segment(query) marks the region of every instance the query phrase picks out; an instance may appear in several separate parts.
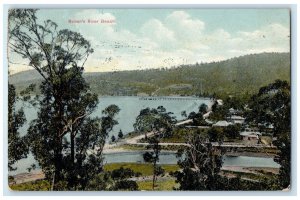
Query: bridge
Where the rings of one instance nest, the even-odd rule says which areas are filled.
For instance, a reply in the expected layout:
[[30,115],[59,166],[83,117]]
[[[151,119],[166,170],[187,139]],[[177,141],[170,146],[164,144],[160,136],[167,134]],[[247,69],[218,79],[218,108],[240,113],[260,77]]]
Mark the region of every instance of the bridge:
[[190,100],[195,101],[204,100],[208,100],[211,98],[206,98],[190,97],[140,97],[139,100],[171,100],[186,101]]

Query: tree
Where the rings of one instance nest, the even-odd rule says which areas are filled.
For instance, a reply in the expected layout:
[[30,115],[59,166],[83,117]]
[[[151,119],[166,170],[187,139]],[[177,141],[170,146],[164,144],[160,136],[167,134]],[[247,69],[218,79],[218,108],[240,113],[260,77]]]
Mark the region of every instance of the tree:
[[207,113],[208,109],[208,106],[206,104],[202,103],[199,107],[199,113],[203,115],[203,114]]
[[166,137],[171,135],[173,124],[177,123],[176,122],[175,117],[172,117],[170,112],[166,112],[166,109],[162,106],[160,106],[156,109],[152,109],[148,108],[141,110],[140,115],[138,116],[134,125],[135,130],[145,134],[146,139],[146,134],[151,132],[155,135],[147,139],[149,144],[147,148],[152,150],[152,152],[146,152],[143,156],[145,161],[153,163],[153,182],[152,186],[153,190],[154,190],[157,177],[161,172],[160,168],[156,165],[159,160],[159,156],[161,148],[159,144],[159,139],[162,137]]
[[113,190],[126,190],[133,191],[138,190],[138,186],[136,182],[128,179],[134,176],[135,176],[135,174],[133,170],[129,168],[125,168],[121,167],[121,168],[113,170],[111,173],[111,176],[112,178],[115,182],[113,188]]
[[137,191],[138,189],[138,185],[135,181],[129,180],[119,180],[121,181],[117,181],[115,184],[114,190],[131,191]]
[[115,142],[116,139],[114,135],[112,135],[111,140],[113,142]]
[[98,98],[96,94],[91,93],[88,85],[82,76],[85,63],[88,57],[93,51],[89,42],[80,34],[66,29],[58,30],[55,22],[48,20],[40,23],[36,16],[37,10],[29,9],[13,9],[9,11],[9,50],[22,56],[22,58],[40,74],[43,80],[40,86],[41,96],[38,100],[38,118],[32,121],[28,130],[28,140],[30,145],[30,149],[44,172],[48,180],[51,180],[52,189],[57,190],[62,190],[66,189],[71,190],[83,189],[87,186],[90,179],[102,171],[102,150],[108,133],[117,122],[114,120],[114,116],[119,112],[119,108],[115,105],[111,105],[103,111],[104,116],[100,118],[91,118],[89,117],[96,107],[98,103]]
[[222,166],[222,160],[223,150],[218,146],[214,146],[210,143],[206,143],[206,139],[198,134],[195,134],[188,137],[187,142],[187,147],[177,152],[180,159],[178,162],[178,164],[182,170],[175,172],[176,181],[180,184],[179,190],[223,190],[223,185],[219,173]]
[[181,114],[181,116],[186,118],[187,116],[187,115],[186,111],[182,111]]
[[165,137],[171,135],[173,126],[176,122],[176,120],[174,116],[171,115],[174,114],[170,112],[166,112],[166,110],[163,106],[159,106],[157,109],[153,109],[147,108],[141,110],[139,115],[136,119],[136,121],[133,126],[134,126],[135,131],[145,134],[145,138],[147,138],[147,133],[153,132],[153,133],[157,134],[161,137]]
[[207,124],[204,119],[203,116],[203,114],[199,112],[198,113],[194,112],[192,112],[188,115],[188,119],[192,119],[193,120],[192,124],[195,126],[207,125],[205,124]]
[[230,138],[231,139],[235,139],[239,137],[240,136],[239,134],[241,127],[239,124],[234,124],[236,125],[229,125],[223,129],[223,131],[226,137]]
[[15,170],[17,169],[13,167],[14,163],[19,160],[27,157],[28,150],[28,146],[26,144],[25,138],[20,136],[20,133],[18,132],[19,128],[23,126],[26,121],[25,115],[23,109],[16,110],[16,104],[17,98],[15,90],[15,88],[13,85],[9,84],[8,91],[8,168],[10,171]]
[[120,129],[119,133],[118,134],[118,138],[121,139],[122,139],[124,135],[123,134],[122,130]]
[[275,82],[270,84],[267,86],[260,88],[258,94],[252,96],[249,104],[250,112],[248,112],[246,117],[247,121],[256,124],[260,123],[266,126],[271,125],[274,127],[273,131],[274,137],[277,137],[277,139],[274,143],[279,151],[278,155],[273,160],[281,165],[278,179],[279,183],[282,188],[286,188],[290,184],[291,156],[291,105],[290,86],[287,81],[277,80]]
[[164,171],[161,167],[157,165],[157,162],[159,162],[159,155],[161,150],[161,146],[159,144],[159,136],[157,135],[152,136],[154,137],[148,138],[148,142],[149,144],[147,147],[147,149],[151,149],[153,151],[149,152],[145,152],[143,155],[144,161],[150,163],[152,163],[153,167],[153,172],[152,187],[153,191],[155,189],[155,185],[158,176],[164,173]]
[[207,130],[209,131],[207,133],[209,137],[209,141],[212,142],[217,142],[222,143],[224,139],[224,133],[223,133],[221,128],[217,127],[213,127]]

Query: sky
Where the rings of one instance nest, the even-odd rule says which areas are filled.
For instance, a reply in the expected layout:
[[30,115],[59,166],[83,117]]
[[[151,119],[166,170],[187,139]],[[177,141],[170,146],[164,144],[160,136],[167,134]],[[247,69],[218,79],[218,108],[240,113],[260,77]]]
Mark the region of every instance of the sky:
[[[267,52],[290,52],[290,13],[288,9],[40,9],[37,14],[39,22],[49,19],[57,23],[59,29],[69,29],[81,33],[86,39],[90,41],[95,51],[88,59],[85,65],[85,72],[98,72],[132,70],[178,66],[184,64],[191,64],[224,60],[235,57],[249,54]],[[31,69],[27,64],[29,62],[14,54],[9,53],[11,74],[21,71]],[[104,23],[100,20],[105,20],[110,23]],[[88,20],[95,22],[89,24]]]

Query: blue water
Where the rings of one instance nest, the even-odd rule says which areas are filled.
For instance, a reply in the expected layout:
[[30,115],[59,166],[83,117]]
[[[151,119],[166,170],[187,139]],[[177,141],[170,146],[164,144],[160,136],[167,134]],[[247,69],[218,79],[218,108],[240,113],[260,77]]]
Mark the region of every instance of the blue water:
[[[116,96],[109,96],[105,97],[100,97],[98,106],[91,116],[98,117],[102,116],[102,110],[108,106],[113,104],[117,105],[120,109],[120,113],[115,117],[119,124],[114,126],[113,130],[109,133],[109,138],[113,135],[117,136],[120,128],[124,134],[134,131],[133,125],[135,121],[141,110],[148,107],[151,108],[156,108],[159,106],[164,106],[168,112],[173,112],[177,120],[184,119],[181,115],[181,111],[186,111],[187,114],[194,111],[198,111],[199,106],[204,103],[210,107],[213,103],[211,99],[207,98],[183,97],[167,97],[167,100],[163,97],[156,98],[156,100],[141,100],[144,99],[139,97],[133,96],[124,96],[120,97]],[[37,117],[37,110],[27,104],[19,103],[17,107],[23,107],[27,121],[27,122],[20,130],[21,135],[25,135],[29,126],[29,122]]]
[[[230,166],[253,167],[266,167],[279,168],[280,166],[279,164],[273,161],[273,158],[254,157],[242,156],[231,157],[229,156],[223,156],[223,166]],[[144,163],[143,152],[124,152],[120,153],[104,154],[104,163],[119,163],[123,162],[136,163]],[[27,172],[27,168],[33,163],[37,164],[32,155],[28,155],[30,156],[26,159],[19,160],[17,164],[18,169],[10,173],[12,175],[20,173]],[[175,153],[165,152],[161,152],[159,159],[159,164],[176,164],[178,160]]]
[[[278,168],[281,166],[275,162],[274,162],[273,158],[256,157],[240,156],[233,157],[229,156],[223,156],[223,166],[232,166],[253,167],[271,167]],[[141,152],[125,152],[121,153],[107,154],[106,153],[104,163],[114,163],[127,162],[131,162],[136,163],[134,162],[142,163],[144,162],[143,157],[143,153]],[[159,157],[159,163],[162,164],[176,164],[178,160],[175,153],[166,152],[162,152]]]
[[[155,100],[143,100],[138,97],[126,96],[124,97],[101,97],[97,108],[92,115],[100,117],[104,108],[112,104],[119,106],[121,112],[116,116],[116,120],[119,122],[109,134],[110,135],[117,135],[120,129],[126,134],[134,130],[133,127],[135,120],[141,110],[147,107],[156,108],[159,106],[164,106],[168,112],[173,112],[177,119],[178,120],[183,119],[180,112],[185,111],[189,113],[193,111],[197,111],[199,106],[203,103],[207,104],[209,107],[212,103],[211,99],[205,98],[183,97],[169,97],[165,99],[161,97]],[[246,157],[245,156],[231,157],[224,156],[223,160],[224,162],[223,166],[233,166],[256,167],[279,167],[279,165],[274,162],[272,158]],[[142,163],[143,161],[143,157],[141,152],[125,152],[127,153],[107,154],[106,153],[104,162],[107,163],[125,162]],[[27,131],[30,121],[36,118],[37,112],[35,108],[28,106],[28,104],[23,104],[19,103],[17,107],[23,107],[27,121],[27,122],[20,130],[21,135],[25,135]],[[16,163],[18,169],[9,174],[16,174],[26,172],[28,167],[32,164],[36,162],[32,154],[29,154],[27,158],[21,160]],[[173,164],[177,163],[177,159],[174,153],[161,153],[159,164]]]

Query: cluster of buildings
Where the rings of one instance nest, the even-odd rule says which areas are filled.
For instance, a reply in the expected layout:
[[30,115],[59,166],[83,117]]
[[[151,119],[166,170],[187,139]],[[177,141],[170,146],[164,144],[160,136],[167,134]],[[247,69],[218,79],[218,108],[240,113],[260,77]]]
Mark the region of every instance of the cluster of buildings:
[[[230,125],[240,124],[243,128],[241,132],[239,134],[245,145],[254,145],[259,143],[262,135],[262,131],[261,133],[258,128],[249,128],[249,126],[245,124],[245,119],[242,115],[241,117],[241,112],[232,108],[229,109],[229,114],[226,120],[219,121],[215,123],[210,122],[212,121],[207,120],[205,121],[212,124],[212,127],[222,127],[222,128],[226,127]],[[265,129],[267,129],[271,132],[273,128],[273,126],[271,125],[263,125]]]

